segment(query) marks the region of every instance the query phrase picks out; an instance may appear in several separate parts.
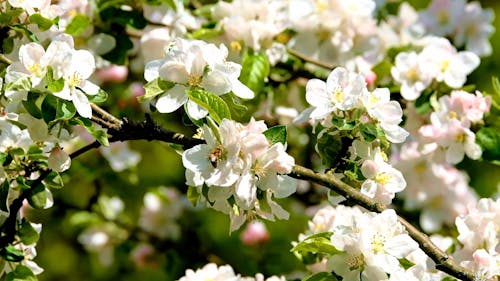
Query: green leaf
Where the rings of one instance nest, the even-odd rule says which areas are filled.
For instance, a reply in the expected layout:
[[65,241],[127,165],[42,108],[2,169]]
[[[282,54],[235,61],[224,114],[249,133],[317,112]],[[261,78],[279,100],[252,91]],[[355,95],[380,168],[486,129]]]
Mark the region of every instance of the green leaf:
[[431,104],[429,99],[429,95],[422,93],[415,101],[415,108],[416,112],[420,115],[423,115],[427,113],[432,109]]
[[49,29],[54,23],[53,21],[47,18],[46,18],[39,14],[32,14],[29,18],[30,22],[33,23],[37,24],[38,28],[42,31],[45,31]]
[[303,279],[301,280],[304,281],[338,281],[338,279],[328,272],[321,272],[314,274]]
[[4,180],[0,185],[0,210],[7,212],[9,211],[9,207],[7,203],[8,196],[10,187],[10,183],[8,179],[4,179]]
[[53,80],[52,75],[47,75],[48,79],[47,90],[52,93],[56,93],[62,91],[65,83],[64,78],[61,77],[61,78],[57,80]]
[[279,125],[272,127],[263,132],[268,141],[272,143],[272,144],[280,142],[280,143],[285,144],[286,144],[287,137],[287,133],[286,126],[282,125]]
[[367,142],[371,142],[380,137],[385,136],[385,134],[383,130],[376,124],[372,123],[367,123],[365,124],[361,124],[360,127],[360,131],[363,137]]
[[387,60],[384,60],[379,63],[375,65],[372,69],[372,70],[376,75],[378,81],[382,81],[384,77],[391,76],[391,70],[392,66],[393,66],[391,62]]
[[41,111],[43,120],[48,124],[50,122],[56,119],[58,98],[50,94],[46,96],[41,105]]
[[30,205],[31,206],[36,209],[44,209],[45,206],[48,198],[47,196],[47,192],[45,189],[44,185],[40,184],[29,190],[27,200]]
[[23,106],[29,114],[38,119],[42,119],[42,114],[40,106],[38,100],[41,96],[37,94],[32,92],[28,92],[27,99],[22,101]]
[[6,153],[0,152],[0,165],[2,165],[3,167],[4,163],[6,163],[8,159],[8,153]]
[[10,9],[9,11],[0,13],[0,25],[3,26],[9,25],[12,22],[18,19],[19,15],[21,15],[24,11],[24,9],[20,8]]
[[24,77],[20,77],[13,82],[9,83],[5,85],[5,90],[8,91],[10,90],[15,91],[27,91],[31,90],[31,82],[29,78],[25,76]]
[[484,160],[492,161],[496,161],[500,160],[500,132],[499,128],[491,127],[482,127],[476,134],[476,141],[481,147],[483,151],[482,156]]
[[35,281],[39,280],[37,278],[29,267],[22,265],[18,265],[15,269],[14,271],[10,272],[6,275],[6,281]]
[[189,186],[187,192],[187,197],[189,201],[192,205],[196,207],[198,203],[201,196],[201,195],[198,191],[197,187],[193,186]]
[[33,32],[28,29],[25,25],[17,24],[16,25],[12,25],[10,26],[11,28],[12,29],[23,34],[27,37],[33,42],[41,43],[40,42],[39,40]]
[[342,143],[341,138],[338,134],[334,135],[328,133],[324,133],[321,137],[317,139],[316,149],[322,160],[323,164],[329,167],[334,167],[339,160],[339,157],[342,157],[342,155],[339,155],[342,149]]
[[356,121],[346,119],[338,116],[334,116],[333,118],[332,116],[332,123],[337,129],[342,130],[346,130],[350,131],[354,129],[356,126]]
[[270,72],[270,65],[268,59],[266,55],[262,53],[256,53],[249,51],[244,54],[242,62],[242,70],[240,75],[239,80],[247,86],[257,94],[264,89],[265,81]]
[[399,262],[400,264],[405,270],[415,265],[415,263],[414,263],[409,260],[405,258],[401,258],[403,259],[399,259]]
[[63,99],[57,99],[56,102],[56,110],[55,121],[62,120],[68,120],[72,118],[76,113],[76,109],[74,105],[71,101],[61,100]]
[[191,33],[190,38],[197,39],[210,39],[218,36],[222,33],[222,29],[220,24],[216,24],[207,28],[205,27],[198,29]]
[[49,174],[43,181],[46,186],[50,188],[59,189],[63,187],[64,185],[63,179],[62,178],[58,172],[53,171],[49,173]]
[[29,245],[33,244],[37,242],[39,238],[39,234],[33,227],[30,222],[24,219],[23,220],[21,224],[18,232],[18,236],[19,236],[23,244],[28,245]]
[[8,245],[7,247],[0,249],[0,256],[4,258],[5,260],[13,262],[20,262],[20,261],[24,260],[24,255],[23,251],[20,250],[11,245]]
[[109,146],[109,141],[107,137],[107,133],[103,130],[96,129],[93,125],[93,124],[89,119],[81,117],[71,118],[71,123],[76,125],[80,125],[86,129],[94,138],[103,145],[105,146]]
[[157,96],[164,93],[168,90],[174,86],[174,83],[167,81],[161,79],[161,78],[157,78],[153,80],[144,85],[145,93],[143,96],[138,97],[138,101],[140,102],[144,102],[149,100]]
[[84,14],[76,14],[78,15],[74,16],[70,23],[67,26],[64,32],[73,36],[77,36],[84,32],[87,28],[92,23],[90,19]]
[[329,238],[321,237],[310,237],[303,241],[299,242],[296,246],[292,248],[291,252],[310,253],[320,253],[327,254],[331,255],[341,253],[342,251],[337,250],[332,244]]
[[[100,88],[99,88],[98,92],[94,95],[88,95],[89,102],[93,103],[98,104],[105,102],[108,98],[108,93]],[[82,92],[84,92],[83,89]]]
[[230,111],[229,108],[223,99],[218,96],[214,94],[199,88],[191,88],[186,92],[191,101],[196,103],[207,110],[214,120],[218,123],[220,123],[222,119],[226,118],[227,119],[231,119]]
[[128,59],[128,51],[134,47],[133,43],[128,35],[124,29],[118,31],[112,36],[116,39],[116,44],[115,48],[101,56],[105,59],[115,64],[122,65],[126,63]]
[[129,11],[125,10],[115,7],[110,7],[100,11],[100,15],[101,19],[108,20],[114,23],[118,23],[120,25],[124,26],[128,25],[136,29],[144,29],[147,24],[147,20],[144,18],[143,13],[137,10],[133,10]]
[[221,97],[228,105],[228,106],[230,110],[231,116],[242,117],[248,111],[248,107],[245,106],[241,104],[235,94],[231,92],[231,93],[223,95]]

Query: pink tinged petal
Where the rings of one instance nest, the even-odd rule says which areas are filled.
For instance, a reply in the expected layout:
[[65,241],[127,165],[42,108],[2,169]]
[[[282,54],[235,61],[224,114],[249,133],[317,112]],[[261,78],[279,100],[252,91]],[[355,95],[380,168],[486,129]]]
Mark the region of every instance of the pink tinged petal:
[[293,123],[298,124],[304,123],[312,119],[311,116],[312,113],[315,109],[315,107],[310,107],[302,111],[295,119],[294,117]]
[[372,112],[372,116],[378,120],[384,123],[388,124],[397,125],[402,121],[402,117],[403,113],[401,106],[398,102],[394,101],[389,101],[389,102],[381,104],[378,105]]
[[78,113],[83,117],[87,118],[91,118],[92,114],[92,110],[88,99],[86,95],[80,91],[78,90],[73,90],[71,94],[73,104],[74,104]]
[[200,144],[183,152],[182,157],[182,162],[184,167],[189,170],[196,172],[203,172],[213,168],[208,158],[210,154],[210,147],[204,144]]
[[393,143],[403,143],[409,135],[409,132],[402,128],[397,125],[392,125],[380,124],[386,134],[386,139]]
[[99,86],[96,85],[91,82],[87,81],[83,81],[82,85],[80,85],[80,88],[86,93],[84,94],[91,95],[96,95],[99,91],[100,90]]
[[170,81],[181,84],[187,84],[189,79],[189,74],[187,71],[186,67],[182,62],[174,61],[168,61],[159,67],[158,71],[159,77],[165,80]]
[[336,109],[333,107],[324,106],[320,106],[318,107],[313,108],[312,112],[311,112],[309,117],[314,120],[317,120],[325,118],[325,117],[333,111]]
[[390,255],[386,254],[378,254],[373,256],[373,260],[374,264],[370,264],[369,268],[375,269],[384,274],[383,279],[379,279],[373,275],[375,273],[369,271],[368,266],[364,271],[364,272],[368,278],[365,280],[371,280],[375,281],[382,280],[386,280],[387,276],[384,272],[392,273],[402,269],[402,268],[398,260],[394,257]]
[[189,74],[197,77],[201,77],[203,75],[204,69],[207,64],[205,60],[203,58],[203,54],[201,49],[200,46],[195,45],[190,48],[189,47],[189,52],[187,53],[186,64],[186,69]]
[[34,64],[38,64],[45,53],[45,52],[44,48],[40,45],[34,42],[21,46],[19,50],[19,59],[24,66],[28,69]]
[[421,90],[416,86],[414,85],[410,85],[406,83],[403,83],[401,87],[401,94],[403,98],[409,101],[413,101],[417,99],[421,94]]
[[[237,215],[231,210],[230,215],[230,232],[232,232],[239,229],[244,223],[245,222],[247,217],[245,214],[241,214]],[[236,278],[235,280],[237,280]]]
[[231,81],[232,87],[232,92],[237,96],[244,99],[250,99],[254,98],[255,95],[253,91],[237,79],[235,79]]
[[196,103],[190,100],[188,100],[187,103],[187,112],[189,116],[197,120],[204,118],[208,113],[208,111],[207,110]]
[[157,101],[155,106],[160,113],[170,113],[176,110],[182,106],[182,105],[188,101],[188,97],[185,93],[186,89],[183,85],[176,85],[170,89],[164,94],[159,97]]
[[53,170],[58,172],[62,172],[70,168],[71,164],[71,159],[68,154],[58,147],[55,147],[51,152],[48,161],[48,167]]
[[145,69],[144,76],[145,80],[149,82],[159,77],[159,69],[162,65],[164,61],[165,60],[153,60],[155,61],[151,61],[146,64]]
[[322,107],[326,105],[324,104],[328,104],[331,103],[326,88],[326,83],[318,79],[312,79],[310,80],[309,80],[306,86],[306,98],[307,102],[313,106],[318,107]]
[[270,195],[268,195],[267,198],[268,198],[267,201],[271,209],[272,214],[278,219],[283,219],[287,220],[289,217],[289,213],[279,205],[279,204],[272,200]]

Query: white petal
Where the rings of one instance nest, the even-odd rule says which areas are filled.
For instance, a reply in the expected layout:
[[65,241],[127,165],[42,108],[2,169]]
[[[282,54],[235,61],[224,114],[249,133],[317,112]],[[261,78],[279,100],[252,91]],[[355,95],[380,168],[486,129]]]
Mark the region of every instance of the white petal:
[[211,168],[211,164],[209,161],[208,157],[210,153],[210,146],[203,144],[197,145],[189,149],[184,151],[182,155],[182,162],[184,167],[189,170],[196,172],[203,172]]
[[218,95],[221,95],[227,93],[232,90],[231,89],[231,85],[230,78],[222,72],[217,70],[213,70],[213,71],[208,72],[201,83],[201,86],[207,90]]
[[170,81],[181,84],[185,84],[188,82],[189,76],[188,71],[187,73],[186,67],[183,63],[176,61],[168,61],[161,65],[158,70],[160,77],[165,80]]
[[84,81],[82,85],[79,87],[88,95],[96,95],[99,91],[99,86],[98,86],[93,83],[88,81]]
[[144,77],[146,81],[150,82],[151,81],[159,77],[159,69],[161,65],[162,65],[164,60],[155,60],[148,62],[145,67]]
[[240,180],[236,183],[235,192],[237,197],[235,198],[239,206],[247,210],[252,208],[254,203],[256,199],[256,195],[255,176],[248,171],[240,176]]
[[237,79],[233,79],[231,82],[232,86],[232,92],[237,96],[244,99],[250,99],[254,98],[255,95],[253,91]]
[[183,85],[176,85],[170,89],[164,94],[159,97],[155,105],[157,109],[160,113],[170,113],[180,108],[183,104],[187,102],[188,98],[185,93],[186,89]]
[[86,95],[80,91],[76,89],[72,91],[71,95],[73,103],[75,106],[78,113],[83,117],[87,118],[91,118],[92,114],[92,110],[88,99]]
[[187,106],[186,108],[188,115],[194,119],[198,120],[204,118],[208,113],[208,111],[207,110],[196,103],[190,100],[187,101]]
[[330,102],[329,97],[327,93],[326,87],[326,83],[318,79],[313,79],[309,80],[306,86],[306,98],[307,102],[313,106],[324,106],[325,104]]
[[70,74],[74,74],[72,73],[77,72],[82,76],[82,79],[86,79],[90,77],[90,75],[94,72],[95,68],[95,61],[94,57],[89,51],[83,50],[76,50],[72,52],[71,61],[72,71],[71,69]]

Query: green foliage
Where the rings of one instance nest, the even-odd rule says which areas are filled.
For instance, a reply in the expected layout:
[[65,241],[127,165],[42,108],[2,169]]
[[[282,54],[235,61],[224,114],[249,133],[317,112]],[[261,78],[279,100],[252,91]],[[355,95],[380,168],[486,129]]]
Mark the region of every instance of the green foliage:
[[342,155],[338,155],[342,150],[342,146],[343,146],[340,134],[334,134],[326,133],[321,135],[317,140],[316,149],[322,160],[323,164],[329,167],[335,166],[339,159]]
[[114,49],[101,56],[105,59],[111,62],[116,64],[121,65],[125,64],[128,60],[127,52],[133,48],[133,43],[129,37],[126,33],[125,29],[116,27],[112,31],[114,32],[111,35],[116,39],[116,45]]
[[376,139],[380,139],[385,138],[385,133],[381,127],[376,124],[372,123],[366,123],[364,124],[360,124],[359,126],[361,135],[362,135],[365,141],[370,142],[374,141]]
[[65,30],[65,32],[73,36],[78,36],[82,34],[90,25],[92,22],[90,18],[89,18],[84,14],[79,14],[75,16],[74,16],[70,23],[68,25]]
[[29,190],[27,198],[28,202],[33,208],[38,209],[44,209],[45,206],[48,199],[47,192],[45,189],[44,185],[40,184],[34,187],[33,187]]
[[153,80],[144,85],[145,93],[143,96],[138,97],[138,101],[141,102],[145,102],[159,95],[164,93],[175,85],[171,82],[170,81],[166,81],[160,78],[157,78]]
[[9,210],[9,207],[7,203],[7,200],[10,187],[10,183],[8,179],[4,179],[2,183],[0,183],[0,210],[6,212],[10,211]]
[[64,185],[63,179],[62,178],[58,172],[52,171],[48,174],[48,175],[43,181],[46,186],[50,188],[59,189],[63,187]]
[[30,222],[25,219],[24,218],[19,227],[18,234],[20,238],[22,243],[26,245],[30,245],[35,243],[37,242],[39,238],[39,234],[33,227]]
[[293,247],[291,251],[296,252],[300,254],[315,253],[320,253],[324,254],[331,255],[337,254],[342,252],[335,248],[332,244],[330,240],[332,233],[330,232],[325,232],[321,233],[315,234],[308,237]]
[[44,121],[48,124],[52,124],[58,121],[66,121],[72,119],[76,114],[76,109],[74,105],[71,101],[64,100],[50,94],[46,95],[41,105],[41,110]]
[[500,164],[500,132],[499,128],[495,127],[482,127],[476,134],[476,141],[481,147],[483,151],[482,155],[482,159],[494,162]]
[[277,143],[279,142],[283,144],[286,144],[287,137],[287,133],[286,126],[282,125],[278,125],[273,127],[272,127],[263,132],[267,139],[271,144]]
[[36,276],[34,274],[29,267],[22,265],[18,265],[15,269],[14,271],[10,272],[6,275],[6,281],[34,281],[38,280]]
[[96,129],[93,125],[93,124],[89,119],[81,117],[75,117],[70,120],[70,124],[75,125],[80,125],[86,129],[98,142],[105,146],[109,146],[109,141],[107,137],[107,133],[103,130],[99,129]]
[[239,80],[247,86],[256,93],[258,93],[262,91],[264,87],[266,79],[270,72],[270,65],[267,57],[264,53],[259,53],[249,50],[243,55],[242,64],[242,70],[240,75]]
[[44,96],[33,92],[28,92],[27,99],[22,101],[22,103],[27,112],[37,119],[41,119],[42,118],[42,114],[40,104],[41,101],[43,101]]
[[24,254],[21,250],[17,249],[12,245],[8,245],[7,247],[3,248],[0,249],[0,257],[1,257],[8,261],[15,262],[19,262],[23,260],[24,260]]
[[198,191],[197,187],[193,186],[189,186],[186,194],[189,201],[192,205],[196,207],[198,203],[201,196],[201,195]]
[[45,31],[49,29],[54,23],[52,20],[44,17],[40,14],[36,13],[37,14],[32,14],[29,18],[30,22],[35,23],[41,31]]
[[204,90],[200,88],[191,88],[186,92],[190,100],[196,103],[207,110],[212,118],[219,124],[224,118],[231,119],[230,111],[228,106],[224,100],[218,96],[214,94]]
[[100,11],[100,18],[109,20],[108,19],[115,23],[117,23],[123,26],[128,26],[132,27],[136,29],[144,29],[148,23],[144,17],[142,12],[137,10],[132,10],[130,11],[115,7],[110,7]]
[[400,264],[405,270],[415,265],[415,263],[414,263],[409,260],[405,258],[401,258],[403,259],[399,259],[399,262]]
[[6,26],[12,23],[18,19],[19,15],[21,15],[24,11],[24,9],[20,8],[13,8],[15,9],[11,9],[5,12],[1,12],[0,15],[0,26]]

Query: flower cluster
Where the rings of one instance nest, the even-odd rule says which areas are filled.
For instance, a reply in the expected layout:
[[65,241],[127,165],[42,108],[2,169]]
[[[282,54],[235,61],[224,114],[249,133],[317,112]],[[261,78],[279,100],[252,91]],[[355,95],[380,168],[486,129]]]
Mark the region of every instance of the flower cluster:
[[395,59],[395,65],[391,68],[391,73],[396,82],[401,83],[401,95],[407,100],[413,101],[419,97],[424,89],[428,88],[432,81],[443,82],[451,88],[459,88],[463,86],[466,80],[466,76],[472,72],[478,66],[480,61],[478,56],[472,52],[466,51],[457,52],[456,48],[446,39],[437,37],[429,37],[422,40],[421,44],[425,46],[422,51],[418,53],[414,51],[408,52],[400,52]]
[[[79,114],[83,117],[88,118],[92,117],[92,110],[87,95],[96,95],[99,91],[99,87],[91,82],[87,80],[95,69],[95,62],[94,57],[88,50],[75,50],[73,39],[70,35],[61,34],[53,39],[46,50],[38,43],[29,43],[20,47],[19,52],[19,61],[12,64],[7,68],[6,80],[7,88],[14,91],[18,89],[26,91],[31,90],[35,92],[44,92],[48,89],[57,97],[66,100],[71,101]],[[6,93],[6,96],[12,96],[14,93]],[[25,83],[23,86],[19,83]]]
[[295,160],[285,152],[285,147],[282,142],[270,143],[264,134],[267,128],[264,122],[252,120],[246,126],[230,120],[223,119],[218,127],[205,125],[202,129],[202,137],[207,142],[184,151],[182,158],[183,164],[186,169],[186,179],[188,185],[196,187],[201,195],[203,187],[208,188],[207,197],[211,207],[231,216],[231,230],[239,228],[246,219],[256,215],[273,221],[274,217],[284,219],[288,218],[288,213],[279,206],[272,198],[285,198],[296,191],[296,182],[285,174],[291,173]]
[[[302,244],[327,243],[334,247],[335,251],[330,250],[329,254],[324,252],[318,257],[320,264],[312,267],[315,271],[333,272],[346,280],[388,280],[388,275],[402,274],[404,270],[399,260],[407,258],[409,254],[418,249],[417,243],[411,239],[402,225],[398,221],[394,210],[387,210],[379,214],[363,212],[360,208],[340,206],[334,207],[329,206],[320,209],[309,223],[309,229],[307,233],[299,236],[299,240],[294,249],[300,249]],[[320,233],[325,233],[324,238],[318,239]],[[303,255],[307,253],[298,251]]]
[[199,40],[187,40],[178,38],[166,51],[164,59],[154,60],[146,64],[144,75],[145,79],[150,82],[158,78],[175,84],[159,96],[155,104],[159,112],[166,113],[173,112],[186,103],[187,103],[187,111],[190,116],[196,119],[201,119],[209,113],[206,109],[189,100],[187,91],[192,88],[199,87],[218,95],[226,94],[232,91],[236,96],[247,99],[253,98],[254,94],[250,89],[238,80],[241,69],[241,65],[231,62],[227,62],[226,59],[228,52],[227,48],[222,44],[218,47]]
[[235,274],[234,270],[230,265],[226,265],[218,266],[213,263],[209,263],[195,271],[191,269],[186,270],[185,276],[181,277],[178,281],[197,281],[202,280],[225,281],[283,281],[287,280],[283,277],[274,276],[266,278],[260,273],[256,274],[255,278],[253,277],[241,277],[240,274]]
[[457,251],[456,257],[461,260],[463,265],[473,270],[478,280],[497,280],[494,278],[500,276],[500,255],[499,251],[500,247],[500,199],[495,200],[489,199],[482,199],[478,201],[476,206],[470,206],[467,214],[456,218],[456,224],[459,234],[457,239],[461,242],[462,248]]

